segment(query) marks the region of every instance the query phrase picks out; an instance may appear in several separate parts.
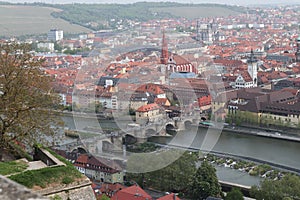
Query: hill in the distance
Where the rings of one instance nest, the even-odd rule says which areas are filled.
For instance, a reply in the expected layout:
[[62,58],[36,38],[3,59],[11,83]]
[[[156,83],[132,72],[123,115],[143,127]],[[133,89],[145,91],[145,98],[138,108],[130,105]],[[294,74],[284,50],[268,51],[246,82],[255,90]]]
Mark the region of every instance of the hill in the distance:
[[224,16],[225,17],[230,15],[234,16],[235,15],[241,14],[241,11],[237,11],[236,9],[232,9],[236,7],[231,7],[216,5],[197,5],[193,6],[185,6],[175,7],[157,8],[153,8],[152,11],[160,13],[168,13],[178,17],[184,17],[190,19],[205,17],[220,17]]
[[246,8],[234,6],[215,4],[184,4],[168,2],[161,2],[157,3],[151,2],[138,2],[140,3],[128,4],[46,4],[42,3],[24,4],[18,4],[0,3],[0,35],[5,36],[15,36],[35,34],[43,34],[48,33],[49,29],[56,28],[64,30],[65,33],[75,33],[88,32],[92,30],[111,29],[115,29],[119,20],[130,19],[128,20],[142,21],[155,20],[169,18],[176,18],[183,17],[191,19],[205,17],[225,16],[232,15],[237,15],[245,11]]
[[53,12],[58,12],[59,10],[54,8],[46,7],[31,6],[13,5],[0,5],[0,36],[15,36],[35,34],[46,34],[50,29],[55,28],[61,29],[68,33],[78,33],[91,31],[89,29],[76,24],[72,24],[67,21],[58,18],[54,18],[51,14]]
[[183,17],[188,18],[194,18],[222,16],[235,15],[245,12],[246,8],[237,6],[233,6],[217,4],[183,4],[171,2],[138,2],[140,3],[128,4],[67,4],[53,5],[53,6],[64,11],[57,13],[53,13],[53,16],[61,18],[66,20],[95,30],[109,28],[114,28],[116,22],[122,19],[127,19],[141,21],[155,20],[159,19]]

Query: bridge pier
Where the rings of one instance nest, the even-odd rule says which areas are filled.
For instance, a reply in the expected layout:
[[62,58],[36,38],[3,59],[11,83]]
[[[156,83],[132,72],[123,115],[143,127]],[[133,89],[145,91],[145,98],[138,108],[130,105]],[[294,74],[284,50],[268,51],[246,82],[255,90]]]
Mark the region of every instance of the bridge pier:
[[185,124],[183,121],[180,121],[176,120],[175,122],[175,126],[176,126],[178,130],[185,130],[186,129]]
[[157,132],[161,131],[160,130],[161,125],[157,124],[155,124],[155,131]]
[[143,143],[147,142],[147,138],[135,138],[137,139],[137,143]]
[[200,121],[199,119],[192,119],[193,124],[197,124],[198,125]]

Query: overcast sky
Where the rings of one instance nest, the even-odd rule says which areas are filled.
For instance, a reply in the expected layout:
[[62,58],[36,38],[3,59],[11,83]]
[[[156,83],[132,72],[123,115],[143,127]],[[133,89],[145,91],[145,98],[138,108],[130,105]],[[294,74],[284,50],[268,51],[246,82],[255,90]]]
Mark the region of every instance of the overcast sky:
[[[299,0],[268,0],[264,1],[260,0],[171,0],[169,1],[184,3],[214,3],[227,4],[242,5],[263,4],[299,4],[300,2]],[[32,3],[33,2],[54,3],[131,3],[141,1],[147,1],[156,2],[165,1],[163,0],[25,0],[27,1],[21,0],[6,0],[6,1],[14,3],[21,2],[21,3],[28,2]]]

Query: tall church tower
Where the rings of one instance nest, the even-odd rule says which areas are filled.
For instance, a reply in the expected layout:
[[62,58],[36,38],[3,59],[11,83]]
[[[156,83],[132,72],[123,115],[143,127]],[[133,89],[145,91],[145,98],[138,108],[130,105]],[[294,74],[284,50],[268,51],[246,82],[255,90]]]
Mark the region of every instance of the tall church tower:
[[297,49],[295,54],[296,58],[296,62],[300,62],[300,34],[299,37],[298,36],[296,43],[297,41]]
[[165,35],[165,30],[163,30],[162,46],[161,57],[160,59],[161,63],[161,64],[165,64],[165,66],[168,62],[168,45]]
[[253,87],[257,87],[257,59],[255,58],[253,50],[251,50],[251,52],[250,56],[247,61],[248,67],[248,72],[251,77],[253,81]]

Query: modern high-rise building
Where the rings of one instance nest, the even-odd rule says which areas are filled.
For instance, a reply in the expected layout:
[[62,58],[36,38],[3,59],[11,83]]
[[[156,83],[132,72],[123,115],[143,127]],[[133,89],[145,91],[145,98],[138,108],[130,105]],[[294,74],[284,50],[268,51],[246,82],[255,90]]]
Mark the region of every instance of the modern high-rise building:
[[53,29],[52,29],[48,32],[47,36],[47,40],[50,41],[58,41],[63,39],[63,30]]
[[218,35],[216,34],[218,33],[217,29],[217,25],[213,23],[205,24],[201,24],[198,20],[197,23],[197,33],[196,40],[200,41],[204,43],[210,43],[216,40],[217,40]]

